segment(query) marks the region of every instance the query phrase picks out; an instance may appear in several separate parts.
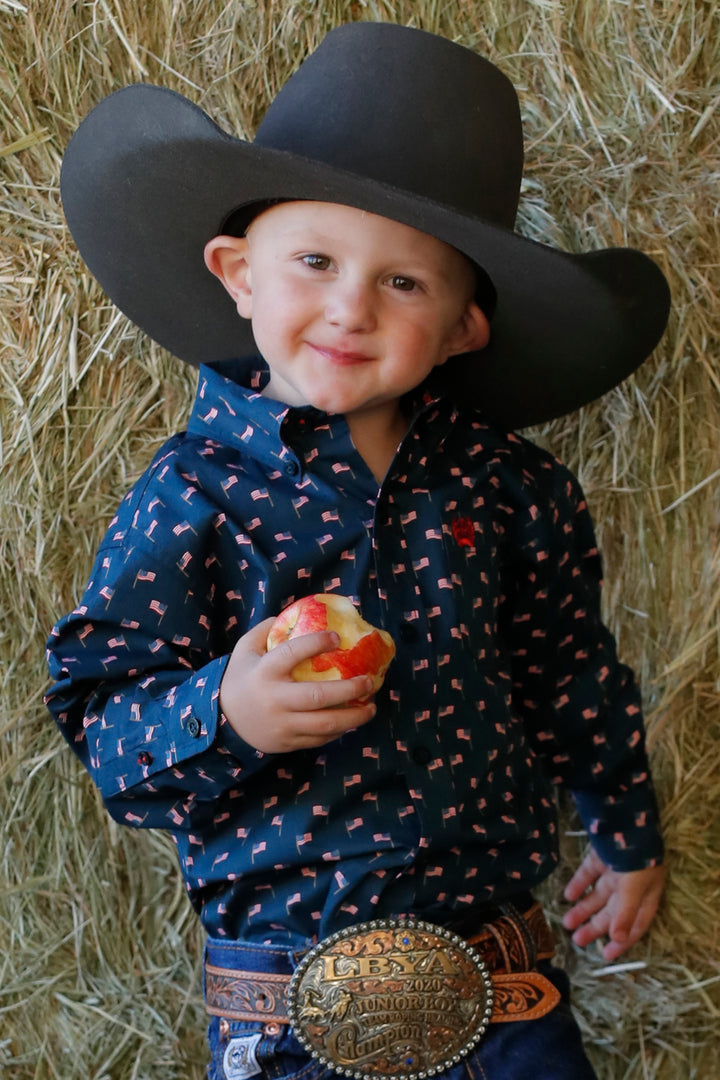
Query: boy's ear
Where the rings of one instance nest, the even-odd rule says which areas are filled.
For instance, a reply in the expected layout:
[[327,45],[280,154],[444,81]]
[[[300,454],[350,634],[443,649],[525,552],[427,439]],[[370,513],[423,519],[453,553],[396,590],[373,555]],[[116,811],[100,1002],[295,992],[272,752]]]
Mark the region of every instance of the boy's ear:
[[209,241],[204,248],[204,257],[206,266],[221,282],[235,303],[239,314],[245,318],[250,318],[252,309],[250,269],[248,259],[248,242],[246,238],[218,235]]
[[468,304],[449,340],[449,356],[458,355],[463,353],[481,350],[488,344],[490,333],[489,321],[484,313],[475,300],[471,300]]

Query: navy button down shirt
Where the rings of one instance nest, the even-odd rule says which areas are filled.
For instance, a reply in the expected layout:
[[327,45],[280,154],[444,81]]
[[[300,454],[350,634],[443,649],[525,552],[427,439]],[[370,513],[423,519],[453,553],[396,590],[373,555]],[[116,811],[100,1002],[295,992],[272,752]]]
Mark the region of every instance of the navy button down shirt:
[[[90,771],[112,816],[126,825],[170,829],[191,899],[212,936],[302,944],[363,919],[408,912],[445,924],[481,904],[531,888],[549,874],[558,859],[554,784],[568,785],[601,858],[619,870],[652,865],[662,854],[637,689],[599,615],[600,564],[588,511],[577,482],[557,461],[521,437],[492,429],[480,416],[426,390],[416,399],[411,426],[380,487],[356,450],[343,417],[288,407],[258,393],[268,373],[258,359],[203,370],[187,432],[170,440],[123,502],[110,525],[80,605],[57,625],[48,644],[53,686],[47,703],[71,747]],[[260,753],[241,740],[218,710],[219,688],[229,653],[240,634],[297,598],[317,591],[350,595],[369,621],[390,631],[398,646],[372,722],[321,748],[277,755]]]

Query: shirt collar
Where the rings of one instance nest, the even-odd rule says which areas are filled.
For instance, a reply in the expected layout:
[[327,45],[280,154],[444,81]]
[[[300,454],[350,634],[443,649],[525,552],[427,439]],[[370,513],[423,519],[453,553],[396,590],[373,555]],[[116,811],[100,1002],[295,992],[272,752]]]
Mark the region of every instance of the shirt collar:
[[262,390],[269,380],[269,370],[264,360],[257,355],[238,360],[225,361],[201,366],[198,390],[188,424],[188,433],[202,436],[224,445],[242,448],[267,464],[281,467],[294,455],[281,436],[282,425],[290,413],[317,412],[310,407],[296,409],[262,394]]
[[[188,424],[188,433],[201,436],[221,444],[242,448],[268,465],[283,468],[295,453],[285,440],[300,429],[314,426],[327,415],[311,406],[291,407],[261,393],[269,380],[269,368],[261,355],[201,365],[198,390]],[[442,440],[455,412],[453,404],[435,383],[428,381],[409,394],[406,401],[409,414],[414,422],[423,414],[427,417],[436,439]],[[436,423],[442,415],[444,422]]]

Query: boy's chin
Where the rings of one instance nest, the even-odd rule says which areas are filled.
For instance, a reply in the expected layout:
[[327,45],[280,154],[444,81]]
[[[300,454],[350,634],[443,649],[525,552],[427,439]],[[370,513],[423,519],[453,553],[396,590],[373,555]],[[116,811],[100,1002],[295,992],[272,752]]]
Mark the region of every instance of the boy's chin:
[[339,415],[353,413],[359,408],[364,408],[364,402],[355,395],[344,393],[330,392],[325,388],[291,395],[293,400],[284,402],[294,408],[311,407],[329,415]]
[[320,394],[314,397],[307,403],[320,411],[330,415],[343,415],[349,417],[363,414],[373,408],[372,404],[363,400],[340,395],[326,395]]

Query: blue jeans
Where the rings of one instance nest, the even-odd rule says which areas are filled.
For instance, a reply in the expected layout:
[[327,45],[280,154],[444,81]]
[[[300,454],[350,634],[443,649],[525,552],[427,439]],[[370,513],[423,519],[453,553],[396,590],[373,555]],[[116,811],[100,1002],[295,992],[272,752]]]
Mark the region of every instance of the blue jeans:
[[[473,1053],[443,1074],[445,1080],[543,1080],[597,1080],[583,1049],[580,1032],[569,1006],[569,982],[564,972],[543,961],[537,968],[555,984],[562,994],[562,1000],[549,1014],[537,1020],[493,1023]],[[250,1080],[253,1076],[263,1080],[336,1080],[336,1074],[314,1061],[298,1042],[287,1025],[228,1020],[213,1016],[207,1033],[212,1059],[208,1069],[208,1080]],[[290,972],[294,966],[291,954],[273,947],[237,945],[237,967],[262,972]],[[208,963],[227,967],[227,952],[213,956],[213,939],[207,945]]]

